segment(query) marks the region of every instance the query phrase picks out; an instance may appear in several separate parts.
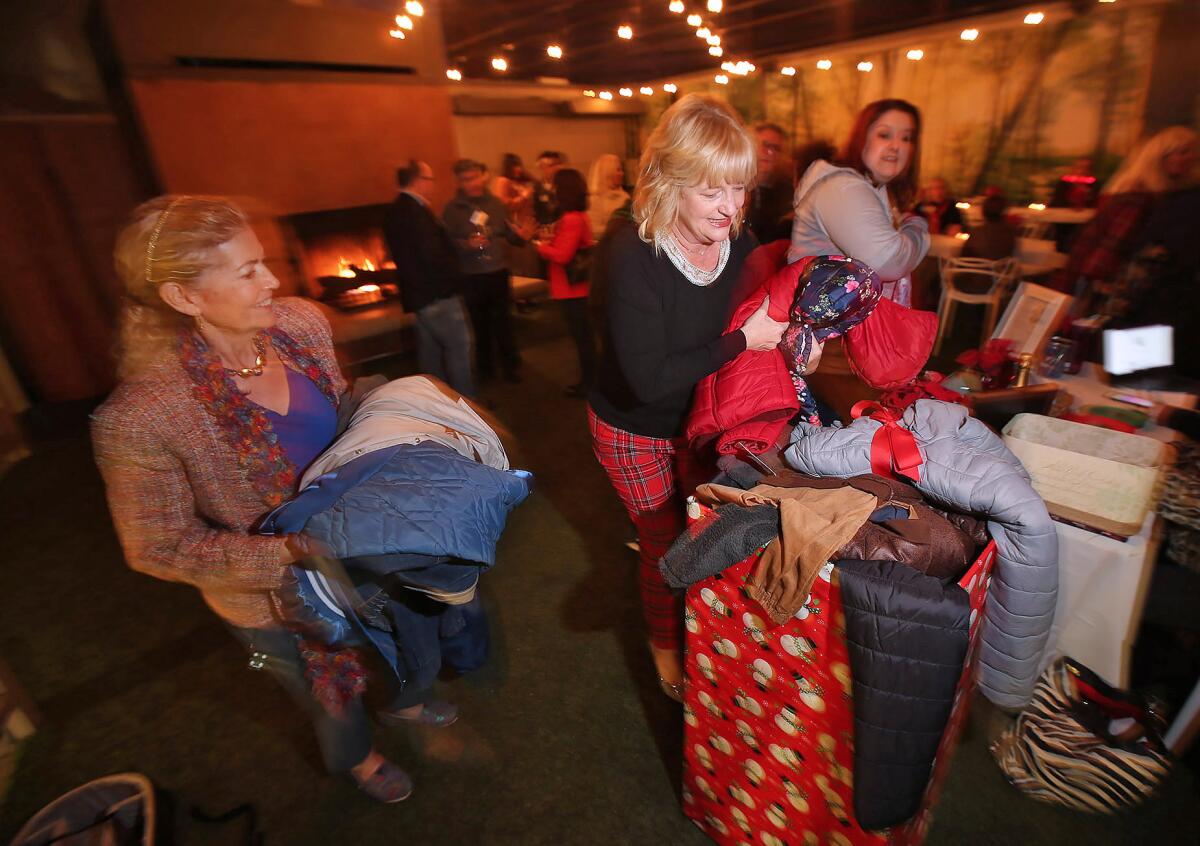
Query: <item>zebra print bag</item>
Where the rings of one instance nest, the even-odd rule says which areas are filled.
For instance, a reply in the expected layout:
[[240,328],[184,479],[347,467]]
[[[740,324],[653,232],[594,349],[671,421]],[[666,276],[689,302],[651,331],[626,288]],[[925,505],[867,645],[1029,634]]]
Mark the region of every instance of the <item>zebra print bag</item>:
[[1011,784],[1035,799],[1093,813],[1111,813],[1140,804],[1153,793],[1169,773],[1170,760],[1160,737],[1165,722],[1148,699],[1110,687],[1088,668],[1064,656],[1047,668],[1037,683],[1032,700],[1011,728],[992,744],[992,753]]

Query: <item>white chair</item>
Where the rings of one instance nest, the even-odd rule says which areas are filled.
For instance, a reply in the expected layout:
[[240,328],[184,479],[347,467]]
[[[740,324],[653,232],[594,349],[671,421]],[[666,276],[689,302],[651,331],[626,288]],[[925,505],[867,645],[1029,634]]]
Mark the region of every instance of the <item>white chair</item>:
[[[1003,298],[1018,274],[1018,265],[1015,259],[1007,258],[996,261],[978,258],[953,257],[942,260],[940,264],[941,290],[938,313],[939,325],[933,353],[939,353],[957,304],[984,305],[986,309],[980,345],[990,338],[996,323]],[[977,290],[966,290],[960,286],[965,283]]]
[[1026,239],[1053,239],[1054,233],[1053,224],[1045,221],[1029,219],[1022,220],[1019,231],[1019,237]]

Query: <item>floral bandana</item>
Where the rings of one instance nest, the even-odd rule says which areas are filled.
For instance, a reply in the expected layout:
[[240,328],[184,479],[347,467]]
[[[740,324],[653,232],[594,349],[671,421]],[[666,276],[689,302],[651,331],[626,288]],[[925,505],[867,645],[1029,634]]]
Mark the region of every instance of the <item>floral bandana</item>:
[[[180,331],[178,347],[184,368],[194,383],[194,395],[211,415],[228,443],[236,453],[239,465],[246,473],[255,490],[270,507],[277,506],[295,490],[296,470],[287,457],[263,409],[239,391],[231,376],[200,335],[191,331]],[[277,326],[267,331],[272,345],[283,361],[311,380],[336,407],[338,400],[331,378],[320,366],[314,353],[295,341]]]
[[805,363],[812,351],[814,343],[840,336],[867,318],[881,298],[882,284],[874,270],[861,262],[840,256],[822,256],[812,259],[798,280],[795,297],[789,313],[789,325],[783,335],[780,346],[799,401],[802,419],[814,425],[820,425],[815,400],[804,377]]

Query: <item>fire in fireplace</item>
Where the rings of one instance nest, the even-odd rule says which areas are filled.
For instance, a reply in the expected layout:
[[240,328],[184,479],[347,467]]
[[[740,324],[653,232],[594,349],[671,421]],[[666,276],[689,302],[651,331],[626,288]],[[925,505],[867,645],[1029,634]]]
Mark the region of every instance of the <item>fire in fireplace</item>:
[[292,235],[294,263],[299,274],[306,280],[309,290],[317,292],[321,299],[340,308],[349,308],[376,303],[399,296],[395,266],[387,254],[382,235],[382,223],[387,204],[377,204],[291,215],[284,220]]

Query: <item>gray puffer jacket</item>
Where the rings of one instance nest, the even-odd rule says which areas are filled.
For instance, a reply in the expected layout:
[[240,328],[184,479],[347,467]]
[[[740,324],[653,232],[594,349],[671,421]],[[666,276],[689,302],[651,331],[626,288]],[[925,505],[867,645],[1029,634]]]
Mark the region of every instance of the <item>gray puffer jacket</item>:
[[[996,435],[960,405],[922,399],[906,410],[900,424],[912,432],[924,460],[916,488],[945,506],[986,517],[999,556],[985,607],[985,623],[980,653],[979,685],[992,703],[1018,709],[1029,701],[1053,619],[1058,583],[1058,538],[1044,502],[1030,485],[1028,473]],[[798,424],[784,455],[790,466],[811,475],[847,477],[871,472],[870,454],[872,438],[882,423],[863,417],[843,429]]]

